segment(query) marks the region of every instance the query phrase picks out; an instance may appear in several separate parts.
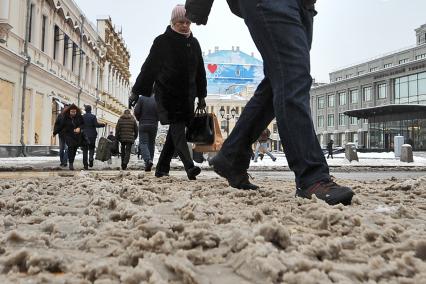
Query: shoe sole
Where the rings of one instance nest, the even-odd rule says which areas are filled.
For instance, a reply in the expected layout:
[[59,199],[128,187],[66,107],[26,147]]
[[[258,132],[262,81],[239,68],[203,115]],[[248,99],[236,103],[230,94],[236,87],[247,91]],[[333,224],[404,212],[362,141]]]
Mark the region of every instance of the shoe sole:
[[[332,205],[332,206],[340,204],[340,203],[346,206],[351,205],[352,199],[354,195],[355,195],[353,191],[349,191],[341,194],[338,197],[331,200],[324,200],[327,204]],[[296,197],[304,198],[307,199],[311,199],[311,197],[309,197],[299,194],[297,190],[296,193]],[[323,200],[323,199],[316,197],[319,199]]]
[[[209,166],[213,167],[214,172],[223,178],[225,178],[228,182],[229,186],[230,186],[237,189],[246,190],[258,190],[259,188],[259,186],[254,185],[251,187],[244,187],[230,183],[228,178],[226,174],[224,174],[224,172],[218,169],[214,164],[214,158],[212,158],[209,162]],[[231,172],[230,170],[229,172]]]

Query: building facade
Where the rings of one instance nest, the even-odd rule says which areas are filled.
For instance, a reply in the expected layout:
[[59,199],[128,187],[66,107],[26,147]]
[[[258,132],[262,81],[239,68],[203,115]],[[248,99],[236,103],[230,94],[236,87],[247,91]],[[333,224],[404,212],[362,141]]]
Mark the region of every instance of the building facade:
[[126,107],[130,84],[129,61],[130,55],[120,34],[114,29],[110,18],[98,20],[97,26],[93,25],[72,0],[0,0],[0,116],[2,120],[0,127],[0,156],[17,156],[23,149],[30,152],[35,149],[47,151],[58,143],[57,138],[52,136],[54,121],[65,103],[74,103],[80,106],[91,105],[99,120],[107,124],[109,129],[113,129],[119,116]]
[[[401,107],[395,107],[395,105],[426,105],[426,24],[416,29],[416,46],[404,49],[381,56],[371,60],[330,73],[330,83],[317,86],[311,89],[311,109],[317,135],[321,145],[325,147],[329,140],[334,140],[335,145],[342,146],[351,141],[361,148],[393,150],[393,137],[397,135],[403,135],[406,141],[416,144],[414,148],[418,150],[424,150],[426,146],[426,122],[420,113],[405,113],[407,108]],[[396,111],[403,111],[399,116],[392,115]]]
[[[245,106],[253,95],[257,86],[264,77],[263,68],[263,62],[255,57],[241,51],[239,47],[235,46],[230,50],[221,50],[217,47],[203,56],[204,60],[208,86],[208,95],[206,99],[207,107],[208,112],[213,113],[218,117],[224,138],[226,138],[235,126]],[[282,151],[281,144],[277,129],[275,119],[269,126],[271,133],[271,149],[274,151]]]

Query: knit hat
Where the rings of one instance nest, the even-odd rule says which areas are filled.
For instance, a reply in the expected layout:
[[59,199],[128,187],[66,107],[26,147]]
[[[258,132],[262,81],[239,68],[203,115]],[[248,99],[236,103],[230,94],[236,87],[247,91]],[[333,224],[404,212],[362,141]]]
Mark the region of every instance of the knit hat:
[[92,107],[89,105],[85,105],[85,112],[91,112],[92,111]]
[[184,5],[180,4],[177,4],[172,11],[171,18],[171,23],[174,24],[180,21],[188,20],[185,15],[186,14],[186,10]]

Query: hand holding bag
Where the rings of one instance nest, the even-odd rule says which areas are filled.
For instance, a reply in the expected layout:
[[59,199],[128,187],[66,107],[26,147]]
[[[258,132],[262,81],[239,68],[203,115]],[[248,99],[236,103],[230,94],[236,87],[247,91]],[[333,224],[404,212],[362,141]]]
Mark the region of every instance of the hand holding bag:
[[187,141],[196,144],[212,144],[215,138],[214,133],[214,125],[213,118],[212,114],[206,112],[205,108],[201,109],[197,107],[194,117],[190,123],[186,135]]
[[199,152],[218,152],[221,148],[224,141],[223,136],[222,137],[220,126],[217,118],[215,114],[211,113],[213,114],[210,114],[213,120],[214,126],[214,139],[213,143],[207,145],[203,144],[196,144],[193,148],[194,151]]

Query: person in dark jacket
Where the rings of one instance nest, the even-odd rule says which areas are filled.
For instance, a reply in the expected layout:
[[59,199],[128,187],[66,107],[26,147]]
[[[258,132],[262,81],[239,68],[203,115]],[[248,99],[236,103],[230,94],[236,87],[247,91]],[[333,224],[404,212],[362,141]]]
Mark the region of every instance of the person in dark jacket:
[[332,140],[330,140],[327,145],[327,149],[328,153],[327,159],[331,156],[332,159],[334,159],[333,156],[333,145],[334,141]]
[[139,122],[139,145],[138,149],[141,154],[145,164],[145,171],[151,171],[153,164],[154,155],[155,147],[155,141],[157,133],[158,127],[158,117],[157,108],[155,100],[155,95],[150,97],[140,96],[137,104],[134,110],[134,114],[136,118]]
[[[261,134],[258,140],[256,147],[255,153],[254,162],[257,162],[260,152],[261,149],[263,149],[264,153],[268,155],[274,162],[276,161],[276,157],[273,156],[270,152],[268,148],[268,143],[270,136],[271,133],[269,129],[267,127]],[[264,157],[260,158],[263,159],[263,158]]]
[[82,130],[84,126],[84,122],[83,117],[79,108],[74,104],[72,104],[66,108],[65,107],[62,123],[58,127],[54,129],[54,135],[62,132],[65,138],[66,143],[68,147],[68,152],[69,170],[75,170],[73,165],[77,151],[80,146],[85,146],[85,142],[82,135]]
[[[233,187],[241,189],[257,189],[258,187],[249,181],[247,170],[250,164],[251,146],[275,117],[280,137],[285,146],[285,153],[288,164],[295,174],[296,182],[296,195],[303,198],[310,198],[314,195],[332,205],[340,203],[345,204],[350,204],[354,193],[350,188],[336,184],[331,178],[328,165],[315,133],[310,108],[310,98],[309,93],[312,83],[312,79],[310,75],[310,52],[313,30],[313,18],[316,14],[314,7],[315,0],[296,0],[274,1],[244,0],[227,0],[232,12],[238,16],[243,18],[256,45],[264,60],[264,69],[265,77],[259,85],[254,95],[247,104],[232,132],[227,138],[218,154],[209,161],[217,173],[228,180],[229,184]],[[214,0],[186,0],[187,18],[198,24],[206,24],[212,5]]]
[[[63,131],[58,131],[59,142],[59,146],[60,166],[63,167],[67,167],[68,161],[68,148],[66,144],[65,137]],[[68,105],[67,103],[62,110],[58,115],[55,121],[54,126],[54,132],[61,127],[64,117],[64,111]]]
[[170,164],[175,149],[183,163],[189,179],[193,181],[202,170],[194,165],[187,144],[185,133],[185,128],[194,115],[194,102],[197,97],[199,107],[205,107],[206,87],[207,86],[205,69],[200,46],[190,29],[191,22],[185,16],[185,9],[183,5],[178,5],[172,10],[171,24],[164,33],[155,39],[149,55],[142,67],[141,71],[132,89],[133,97],[130,104],[137,102],[134,99],[140,95],[149,96],[154,92],[157,105],[158,115],[161,123],[170,125],[165,144],[156,167],[156,177],[168,176]]
[[131,113],[130,110],[126,109],[123,114],[119,119],[116,126],[116,139],[120,142],[121,146],[121,167],[124,171],[126,169],[130,159],[131,149],[135,141],[138,136],[138,127],[135,119]]
[[102,123],[98,123],[96,116],[91,113],[92,109],[91,105],[85,105],[85,113],[83,116],[84,123],[83,134],[87,140],[87,144],[83,148],[83,162],[84,168],[86,171],[89,167],[93,167],[94,155],[96,144],[96,139],[98,134],[96,128],[101,128],[106,126]]

